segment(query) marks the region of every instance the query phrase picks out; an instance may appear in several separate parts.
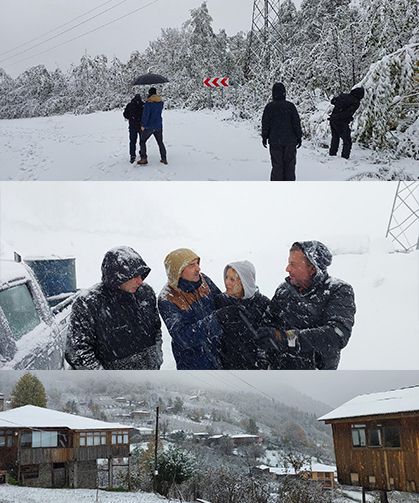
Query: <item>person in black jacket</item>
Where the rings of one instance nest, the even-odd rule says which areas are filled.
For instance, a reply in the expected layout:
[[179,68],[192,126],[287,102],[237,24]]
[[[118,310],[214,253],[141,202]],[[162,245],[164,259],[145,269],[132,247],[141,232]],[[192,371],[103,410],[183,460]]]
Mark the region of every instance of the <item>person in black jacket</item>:
[[238,370],[262,369],[266,367],[266,360],[260,357],[265,355],[258,350],[257,331],[265,311],[269,303],[269,299],[260,293],[255,283],[256,272],[253,264],[248,261],[231,262],[224,268],[224,279],[226,292],[218,295],[215,299],[216,315],[222,326],[223,334],[221,341],[221,360],[223,369]]
[[343,93],[331,99],[331,103],[335,106],[329,119],[332,137],[329,152],[329,156],[336,156],[339,148],[340,138],[343,142],[341,157],[349,160],[352,144],[351,133],[349,125],[352,120],[353,122],[353,116],[357,109],[359,108],[361,99],[364,97],[364,88],[362,87],[352,89],[349,94]]
[[272,91],[273,101],[267,104],[264,110],[262,118],[262,144],[266,148],[269,141],[272,168],[271,177],[271,181],[295,181],[296,153],[296,148],[301,147],[302,137],[302,132],[299,114],[294,104],[286,100],[286,92],[283,83],[274,83]]
[[141,141],[142,113],[143,115],[144,104],[140,94],[136,94],[129,104],[127,104],[123,113],[123,115],[129,122],[129,143],[130,163],[133,164],[136,159],[136,152],[137,138]]
[[151,270],[136,251],[129,247],[123,246],[107,251],[102,263],[102,282],[79,295],[73,303],[65,355],[67,361],[73,369],[113,369],[117,370],[130,369],[159,369],[162,362],[162,346],[161,324],[157,308],[156,296],[152,288],[143,282]]
[[261,345],[268,353],[271,369],[336,369],[339,363],[341,350],[348,344],[354,322],[355,309],[354,293],[352,287],[344,281],[330,277],[326,269],[332,262],[332,254],[324,244],[317,241],[303,241],[292,244],[286,270],[289,274],[284,283],[279,286],[264,315],[259,332]]

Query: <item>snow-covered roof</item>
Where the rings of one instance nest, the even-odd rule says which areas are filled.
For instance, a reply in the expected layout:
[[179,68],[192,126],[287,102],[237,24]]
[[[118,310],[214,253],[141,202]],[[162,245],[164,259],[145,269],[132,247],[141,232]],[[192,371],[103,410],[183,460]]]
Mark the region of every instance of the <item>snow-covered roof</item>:
[[0,412],[0,428],[11,428],[15,427],[24,428],[68,428],[74,430],[89,430],[122,429],[126,430],[131,428],[130,426],[102,421],[53,410],[30,405],[25,406]]
[[390,391],[362,395],[358,396],[325,415],[319,418],[319,420],[327,420],[366,416],[419,411],[419,385]]
[[[301,468],[300,472],[302,471],[313,472],[311,473],[318,472],[327,473],[336,472],[336,466],[323,464],[324,463],[312,462],[311,465],[307,463]],[[278,475],[291,475],[295,474],[294,468],[290,466],[286,467],[280,466],[282,467],[272,467],[265,465],[259,465],[257,468],[264,471],[269,470],[269,472]]]
[[230,436],[232,437],[230,438],[234,439],[259,439],[260,437],[259,435],[245,434],[238,434]]

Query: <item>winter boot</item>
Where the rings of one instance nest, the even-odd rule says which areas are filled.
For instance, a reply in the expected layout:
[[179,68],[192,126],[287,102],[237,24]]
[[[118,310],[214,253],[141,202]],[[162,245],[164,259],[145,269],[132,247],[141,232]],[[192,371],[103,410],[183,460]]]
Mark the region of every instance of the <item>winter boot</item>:
[[138,165],[147,165],[148,163],[148,161],[146,157],[145,159],[141,159],[138,161],[137,162]]
[[165,159],[161,159],[160,162],[165,165],[168,165],[168,161]]
[[130,163],[133,164],[135,162],[136,158],[135,156],[131,156],[130,159]]

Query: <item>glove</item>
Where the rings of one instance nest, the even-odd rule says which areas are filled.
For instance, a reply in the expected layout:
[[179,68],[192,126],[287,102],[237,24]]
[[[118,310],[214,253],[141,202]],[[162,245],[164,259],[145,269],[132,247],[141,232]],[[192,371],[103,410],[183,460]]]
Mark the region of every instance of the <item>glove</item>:
[[296,148],[298,149],[300,148],[302,144],[302,140],[300,138],[297,143]]
[[222,308],[218,309],[215,313],[217,319],[221,325],[235,323],[242,321],[240,315],[240,310],[239,306],[235,305],[230,305]]
[[[280,351],[282,352],[287,350],[288,346],[287,337],[279,332],[279,330],[271,328],[263,328],[258,330],[258,345],[264,350],[269,352],[273,350]],[[280,337],[279,337],[275,334],[280,334]]]
[[262,144],[264,148],[267,148],[267,139],[265,138],[262,139]]

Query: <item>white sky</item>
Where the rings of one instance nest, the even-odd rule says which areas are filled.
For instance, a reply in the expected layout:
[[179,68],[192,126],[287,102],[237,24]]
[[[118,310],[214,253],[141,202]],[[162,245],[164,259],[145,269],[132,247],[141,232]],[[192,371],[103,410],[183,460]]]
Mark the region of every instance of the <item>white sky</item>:
[[[86,52],[91,55],[104,54],[110,58],[116,56],[125,62],[134,50],[143,51],[149,43],[158,37],[162,28],[179,27],[190,17],[190,11],[200,6],[203,0],[127,0],[114,9],[48,42],[20,55],[15,54],[74,26],[121,2],[123,0],[112,0],[105,5],[105,0],[70,0],[1,0],[0,33],[0,67],[13,77],[30,67],[40,64],[45,64],[49,70],[57,67],[66,68],[72,63],[78,64],[81,56]],[[247,31],[251,28],[253,0],[207,0],[208,9],[213,21],[215,33],[224,28],[229,35],[242,31]],[[142,10],[95,32],[43,54],[39,53],[107,23],[143,6]],[[9,53],[4,53],[62,25],[100,5],[104,6],[42,38]],[[12,55],[17,57],[4,60]],[[297,6],[301,0],[295,0]],[[34,56],[24,61],[20,60]]]

